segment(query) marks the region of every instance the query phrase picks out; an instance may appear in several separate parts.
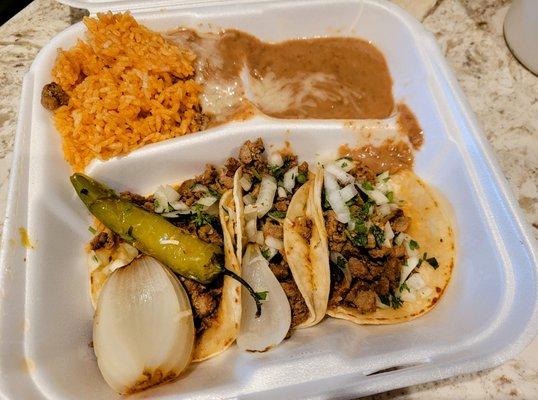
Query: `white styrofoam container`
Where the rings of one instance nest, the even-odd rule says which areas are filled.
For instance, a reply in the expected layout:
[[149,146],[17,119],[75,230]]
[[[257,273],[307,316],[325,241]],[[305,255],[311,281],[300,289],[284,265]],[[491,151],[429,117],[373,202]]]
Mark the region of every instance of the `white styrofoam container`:
[[[405,101],[415,112],[425,132],[426,143],[416,156],[416,173],[442,192],[452,207],[457,237],[457,257],[455,271],[447,293],[434,311],[412,322],[389,326],[358,326],[330,318],[314,328],[299,331],[272,351],[261,354],[241,353],[235,346],[219,356],[195,366],[179,381],[135,396],[141,398],[349,398],[438,379],[495,366],[516,355],[535,335],[537,328],[537,254],[528,229],[474,117],[433,38],[416,20],[388,2],[341,0],[328,3],[315,1],[191,2],[186,5],[167,6],[167,10],[137,10],[136,17],[150,28],[162,31],[182,25],[194,27],[206,26],[242,29],[268,41],[331,35],[355,35],[371,41],[385,54],[393,78],[395,99]],[[80,22],[56,36],[38,55],[24,81],[2,246],[0,337],[0,391],[6,399],[76,399],[117,398],[100,376],[91,347],[92,308],[90,303],[83,245],[89,240],[89,216],[67,181],[71,172],[62,155],[60,139],[52,123],[50,113],[40,106],[40,90],[51,79],[50,72],[58,47],[70,47],[85,31]],[[275,146],[288,139],[298,154],[312,161],[315,154],[362,140],[359,133],[346,129],[342,121],[292,121],[258,118],[145,147],[121,159],[94,163],[89,172],[119,189],[131,189],[146,193],[164,182],[177,182],[200,171],[206,162],[221,163],[246,139],[260,136]],[[19,227],[26,227],[36,248],[28,250],[19,245]]]

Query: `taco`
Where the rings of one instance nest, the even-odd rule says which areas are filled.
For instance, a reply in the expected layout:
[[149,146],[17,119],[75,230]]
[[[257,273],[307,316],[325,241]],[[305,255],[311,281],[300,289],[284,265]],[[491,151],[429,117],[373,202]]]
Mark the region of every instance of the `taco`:
[[343,158],[318,168],[312,192],[312,200],[314,204],[314,227],[326,240],[326,244],[310,254],[312,261],[323,265],[318,271],[330,270],[330,286],[327,310],[328,315],[361,324],[389,324],[407,321],[424,314],[435,306],[447,288],[454,264],[454,235],[449,221],[435,193],[409,169],[391,175],[388,171],[377,175],[360,163],[347,158]]
[[239,347],[247,350],[263,351],[277,344],[287,336],[291,335],[292,330],[311,326],[319,322],[325,313],[324,304],[320,309],[314,289],[317,285],[316,276],[312,276],[307,246],[300,246],[296,236],[302,237],[304,242],[310,243],[313,234],[311,217],[305,212],[313,182],[309,181],[309,168],[306,162],[298,164],[297,156],[285,149],[267,156],[262,139],[254,141],[247,141],[240,149],[238,161],[240,165],[234,177],[234,197],[238,216],[237,233],[237,257],[242,263],[242,277],[258,291],[263,301],[261,320],[252,318],[253,300],[244,298],[241,331],[238,338]]
[[[235,254],[235,209],[232,192],[234,169],[229,170],[230,164],[218,169],[208,164],[204,173],[196,178],[185,181],[177,187],[160,186],[154,194],[147,197],[128,192],[121,193],[119,197],[138,206],[161,215],[174,225],[206,242],[222,246],[225,268],[239,275],[240,267]],[[201,361],[221,353],[234,342],[238,334],[241,315],[241,296],[240,283],[229,276],[220,276],[209,284],[204,284],[178,275],[189,297],[193,313],[196,337],[193,361]],[[89,245],[88,261],[90,269],[90,285],[92,302],[95,307],[101,289],[108,276],[116,269],[128,264],[139,254],[138,250],[98,222],[95,231],[95,236]]]

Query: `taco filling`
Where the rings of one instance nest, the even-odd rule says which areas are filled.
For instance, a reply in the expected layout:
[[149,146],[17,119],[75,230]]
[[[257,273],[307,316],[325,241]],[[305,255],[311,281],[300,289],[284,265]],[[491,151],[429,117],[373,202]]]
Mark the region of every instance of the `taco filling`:
[[[291,330],[307,320],[309,316],[309,309],[295,281],[287,261],[284,250],[283,235],[283,226],[291,199],[295,193],[308,179],[309,165],[305,162],[299,164],[297,156],[286,150],[275,152],[267,156],[262,139],[254,141],[247,141],[240,149],[238,162],[242,168],[242,174],[239,181],[242,191],[242,200],[244,207],[245,230],[244,235],[246,242],[258,245],[264,258],[268,261],[271,270],[279,282],[286,295],[291,308]],[[305,240],[309,241],[312,231],[312,223],[307,217],[297,219],[295,223]],[[262,297],[271,296],[271,293],[261,293]]]
[[[129,192],[120,192],[120,198],[144,209],[161,215],[174,225],[207,243],[214,244],[222,248],[226,246],[230,247],[229,253],[233,254],[233,243],[226,243],[219,213],[219,203],[226,216],[225,220],[233,222],[235,218],[231,189],[233,185],[233,176],[239,164],[232,159],[219,169],[207,164],[204,173],[192,179],[188,179],[175,188],[169,185],[159,186],[155,193],[147,197]],[[98,223],[98,229],[93,229],[96,234],[89,245],[92,286],[92,300],[96,302],[100,288],[106,279],[114,270],[127,264],[138,255],[138,250],[126,242],[118,235]],[[199,340],[211,328],[217,330],[224,317],[233,320],[236,316],[229,315],[223,316],[221,310],[229,307],[221,307],[225,280],[230,278],[221,275],[208,284],[204,284],[177,274],[188,295],[192,307],[196,336]],[[175,244],[173,240],[160,240],[161,245]],[[213,355],[201,350],[200,359]],[[226,194],[230,199],[229,203],[221,201],[221,197]],[[225,348],[235,339],[232,334],[229,343],[224,343]],[[228,268],[239,272],[236,265]],[[198,360],[196,351],[193,360]]]
[[322,207],[328,243],[331,279],[328,310],[343,307],[357,314],[369,314],[381,309],[399,309],[407,302],[433,297],[434,288],[428,286],[418,269],[424,262],[434,269],[439,266],[435,257],[421,252],[420,244],[407,233],[412,219],[406,215],[397,196],[397,190],[388,172],[376,175],[356,161],[347,158],[343,158],[324,166],[323,174]]

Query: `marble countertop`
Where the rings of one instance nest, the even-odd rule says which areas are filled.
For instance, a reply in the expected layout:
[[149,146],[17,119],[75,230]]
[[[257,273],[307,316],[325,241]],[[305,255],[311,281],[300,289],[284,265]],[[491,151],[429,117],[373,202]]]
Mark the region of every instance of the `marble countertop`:
[[[538,232],[538,78],[521,66],[508,50],[503,38],[502,23],[509,6],[509,0],[394,0],[422,21],[425,27],[433,33],[454,71],[496,154],[501,167],[515,194],[537,239]],[[40,48],[55,35],[81,18],[82,13],[51,0],[36,0],[0,28],[0,216],[4,214],[22,79]],[[538,340],[535,339],[519,356],[494,369],[371,396],[372,399],[505,399],[538,399]]]

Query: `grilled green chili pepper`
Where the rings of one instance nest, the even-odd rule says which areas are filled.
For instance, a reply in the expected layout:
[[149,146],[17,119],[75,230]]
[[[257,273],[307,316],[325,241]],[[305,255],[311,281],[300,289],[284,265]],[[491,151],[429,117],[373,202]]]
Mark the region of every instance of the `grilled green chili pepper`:
[[222,261],[223,257],[222,250],[218,245],[207,243],[175,226],[158,214],[146,210],[126,200],[121,199],[114,191],[103,184],[83,174],[75,173],[70,178],[72,184],[80,198],[92,214],[108,228],[140,251],[157,259],[181,276],[197,281],[203,284],[208,284],[221,274],[227,275],[237,280],[246,287],[256,301],[257,307],[257,315],[261,315],[261,304],[254,290],[239,276],[223,267]]

